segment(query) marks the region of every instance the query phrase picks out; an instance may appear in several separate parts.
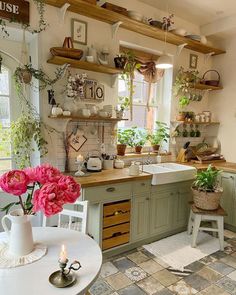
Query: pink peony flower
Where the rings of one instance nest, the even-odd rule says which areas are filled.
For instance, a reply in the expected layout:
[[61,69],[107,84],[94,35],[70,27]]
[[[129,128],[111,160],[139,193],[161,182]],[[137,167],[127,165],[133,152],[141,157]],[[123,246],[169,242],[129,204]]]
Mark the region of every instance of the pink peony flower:
[[0,186],[2,190],[6,192],[14,195],[19,196],[23,194],[27,191],[27,186],[29,183],[29,178],[25,173],[24,171],[18,170],[13,170],[3,174],[0,178]]
[[36,190],[33,197],[33,206],[34,204],[33,211],[36,212],[42,210],[45,216],[49,217],[58,213],[62,211],[63,207],[62,207],[65,203],[65,198],[63,190],[60,187],[57,183],[45,183],[41,188],[41,189]]
[[23,170],[27,176],[28,176],[31,183],[37,181],[36,169],[34,168],[29,167],[27,168],[26,168]]
[[59,182],[58,181],[62,175],[59,170],[55,168],[48,164],[43,164],[41,165],[31,169],[30,168],[26,170],[26,173],[29,173],[29,177],[35,181],[36,181],[43,185],[43,184],[55,182]]
[[61,176],[58,182],[58,184],[64,192],[65,202],[68,203],[73,203],[75,202],[78,197],[79,199],[81,187],[80,186],[71,176]]

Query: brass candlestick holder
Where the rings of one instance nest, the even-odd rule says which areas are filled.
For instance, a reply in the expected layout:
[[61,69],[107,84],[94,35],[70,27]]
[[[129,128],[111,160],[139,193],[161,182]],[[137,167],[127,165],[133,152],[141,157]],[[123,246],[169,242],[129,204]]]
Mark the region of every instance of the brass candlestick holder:
[[59,266],[61,270],[59,270],[51,274],[49,278],[49,282],[54,286],[58,288],[64,288],[69,286],[73,284],[76,280],[76,276],[72,273],[71,274],[71,270],[78,271],[81,267],[81,266],[80,262],[75,260],[69,267],[66,271],[67,262],[68,264],[68,260],[67,258],[65,262],[61,262],[59,259]]

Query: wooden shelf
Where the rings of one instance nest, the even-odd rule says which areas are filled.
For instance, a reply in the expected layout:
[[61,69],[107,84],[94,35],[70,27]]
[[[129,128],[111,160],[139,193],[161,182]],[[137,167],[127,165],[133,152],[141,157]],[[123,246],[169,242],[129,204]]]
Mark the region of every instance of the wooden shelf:
[[111,67],[88,62],[84,61],[76,60],[68,58],[61,57],[57,56],[53,56],[52,58],[47,61],[48,63],[58,65],[70,64],[71,67],[85,70],[102,73],[113,75],[119,74],[122,73],[122,70]]
[[190,125],[192,124],[193,125],[218,125],[221,123],[219,122],[194,122],[178,121],[171,121],[172,124],[178,124],[176,123]]
[[[81,0],[45,0],[45,3],[56,7],[60,8],[66,3],[70,4],[68,10],[100,21],[105,22],[112,25],[120,21],[122,22],[121,27],[128,30],[159,40],[164,41],[165,37],[164,31],[160,29],[154,27],[132,19],[128,17],[123,15],[106,9],[99,6],[93,5]],[[199,52],[204,54],[213,53],[213,55],[222,54],[226,52],[223,50],[204,45],[197,41],[192,40],[181,36],[176,35],[168,31],[167,38],[167,42],[174,45],[181,45],[187,43],[185,48]]]
[[84,121],[101,122],[115,122],[124,121],[128,121],[128,119],[109,118],[93,117],[89,117],[87,118],[79,116],[56,116],[58,117],[49,116],[50,119],[63,120],[68,120],[68,119],[72,121]]
[[208,91],[217,90],[221,90],[224,88],[220,86],[213,86],[202,84],[198,83],[200,84],[196,84],[192,87],[199,90],[210,90]]

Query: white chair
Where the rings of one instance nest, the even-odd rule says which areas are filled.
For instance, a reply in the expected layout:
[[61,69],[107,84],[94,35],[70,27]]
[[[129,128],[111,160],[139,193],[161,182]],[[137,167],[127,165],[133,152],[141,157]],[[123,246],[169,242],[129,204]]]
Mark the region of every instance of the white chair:
[[[58,219],[57,226],[59,227],[66,228],[79,231],[86,234],[87,232],[87,219],[88,205],[88,201],[76,201],[76,202],[72,204],[68,204],[65,206],[70,206],[73,208],[66,208],[62,210],[63,211],[58,214]],[[47,226],[47,219],[44,215],[43,222],[43,227]],[[65,223],[63,216],[64,216],[68,217],[69,221]]]

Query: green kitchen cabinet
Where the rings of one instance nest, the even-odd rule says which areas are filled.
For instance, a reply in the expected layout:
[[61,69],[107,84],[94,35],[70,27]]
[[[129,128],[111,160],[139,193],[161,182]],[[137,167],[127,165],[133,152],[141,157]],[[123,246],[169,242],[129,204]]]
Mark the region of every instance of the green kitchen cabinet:
[[221,204],[223,208],[224,208],[228,215],[229,216],[225,216],[225,223],[231,225],[236,226],[236,215],[235,217],[236,201],[235,193],[236,185],[236,175],[231,173],[223,172],[222,172],[220,176],[220,184],[223,188],[223,195],[221,199]]
[[150,206],[150,234],[153,235],[161,234],[162,233],[167,232],[172,229],[171,228],[173,200],[174,192],[170,191],[165,191],[167,192],[152,193],[151,197]]
[[149,218],[150,202],[150,198],[149,193],[145,193],[137,196],[134,196],[133,200],[132,209],[132,241],[136,241],[144,239],[148,237],[149,235]]

